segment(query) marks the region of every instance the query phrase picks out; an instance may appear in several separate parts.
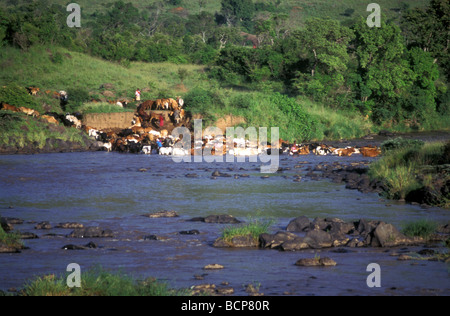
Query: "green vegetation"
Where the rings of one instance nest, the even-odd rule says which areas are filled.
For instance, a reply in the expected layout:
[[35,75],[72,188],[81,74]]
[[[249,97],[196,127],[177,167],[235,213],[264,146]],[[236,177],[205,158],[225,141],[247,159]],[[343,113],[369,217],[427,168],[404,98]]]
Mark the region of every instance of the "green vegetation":
[[233,238],[238,237],[244,237],[251,236],[255,242],[258,242],[260,234],[267,233],[270,227],[273,223],[273,220],[257,219],[252,219],[250,218],[248,223],[239,225],[230,226],[225,228],[222,233],[222,237],[225,242],[231,242]]
[[[0,84],[19,87],[38,86],[42,90],[37,97],[22,101],[44,111],[113,111],[115,108],[84,106],[94,100],[104,103],[133,98],[135,89],[141,88],[143,100],[181,95],[187,99],[187,108],[211,122],[230,114],[244,117],[249,126],[280,126],[282,139],[293,141],[351,138],[384,129],[399,131],[448,129],[450,109],[448,66],[448,18],[450,7],[445,0],[418,1],[378,1],[382,9],[382,21],[380,29],[367,27],[367,5],[353,0],[330,4],[323,0],[302,1],[232,0],[193,1],[179,0],[164,2],[155,0],[137,1],[78,1],[82,8],[82,27],[70,29],[66,24],[67,13],[64,0],[15,1],[0,1],[0,62],[2,69]],[[63,109],[47,90],[69,92],[69,104]],[[16,99],[15,90],[0,100]],[[138,104],[129,102],[131,110]]]
[[369,174],[372,179],[376,179],[381,181],[387,186],[387,190],[386,194],[388,198],[397,199],[404,199],[442,206],[446,207],[450,206],[450,195],[448,191],[448,184],[450,180],[448,171],[450,144],[438,143],[427,143],[423,145],[414,144],[410,147],[401,147],[397,149],[387,151],[382,158],[370,166]]
[[396,138],[388,140],[382,143],[381,148],[382,152],[385,153],[392,150],[408,149],[413,148],[418,148],[420,149],[424,144],[424,142],[419,140],[409,139],[405,139],[401,137]]
[[101,268],[97,268],[84,272],[81,277],[81,288],[69,288],[66,283],[66,278],[52,275],[37,278],[28,282],[20,293],[23,296],[182,296],[189,295],[189,291],[185,290],[177,290],[171,289],[164,283],[159,282],[154,279],[147,279],[142,281],[138,281],[129,276],[122,273],[110,273]]
[[116,105],[107,103],[86,103],[81,106],[77,109],[82,113],[84,114],[95,113],[111,113],[130,112],[134,112],[135,110],[136,109],[132,109],[122,108]]
[[0,243],[4,244],[7,246],[21,248],[23,247],[23,243],[20,237],[20,235],[14,232],[6,233],[0,225]]
[[402,230],[402,231],[406,236],[413,237],[421,237],[427,240],[431,235],[435,233],[437,226],[438,225],[434,222],[426,220],[417,220],[419,221],[412,222],[405,224]]
[[86,140],[85,136],[81,131],[74,128],[65,128],[64,126],[49,124],[42,120],[29,117],[24,114],[15,113],[7,111],[0,111],[0,147],[22,149],[30,146],[34,148],[43,149],[47,144],[47,140],[53,140],[68,141],[82,145],[84,145]]

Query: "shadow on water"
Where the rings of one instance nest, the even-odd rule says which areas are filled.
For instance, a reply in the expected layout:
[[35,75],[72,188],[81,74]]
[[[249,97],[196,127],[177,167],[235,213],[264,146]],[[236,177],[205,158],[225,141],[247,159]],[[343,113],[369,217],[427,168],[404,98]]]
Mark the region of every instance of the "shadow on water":
[[[228,282],[235,290],[235,294],[245,294],[244,284],[257,284],[266,295],[366,295],[389,294],[449,294],[449,275],[446,265],[440,262],[401,262],[389,254],[400,249],[357,248],[345,253],[337,253],[331,249],[318,251],[282,252],[275,250],[241,249],[237,250],[212,248],[212,244],[225,225],[186,221],[191,218],[219,214],[230,214],[246,222],[250,217],[275,218],[272,231],[283,230],[292,218],[304,215],[312,219],[318,217],[336,217],[349,221],[362,218],[386,221],[399,227],[406,222],[421,219],[449,221],[448,211],[437,208],[425,210],[417,206],[385,201],[375,194],[364,194],[346,189],[341,185],[325,181],[313,181],[305,177],[307,168],[321,162],[330,162],[345,159],[349,162],[362,161],[361,157],[340,158],[307,156],[299,158],[282,157],[280,164],[284,171],[266,178],[259,174],[259,163],[175,163],[167,157],[100,153],[75,153],[32,156],[0,156],[0,215],[25,219],[25,223],[16,227],[22,231],[30,231],[39,235],[40,239],[24,241],[28,249],[19,254],[0,254],[0,289],[19,288],[30,277],[47,273],[64,274],[67,264],[74,262],[80,264],[83,270],[99,264],[108,269],[116,270],[121,269],[138,277],[155,277],[166,281],[174,287],[188,287],[199,284]],[[35,222],[49,221],[53,227],[62,222],[79,222],[87,226],[100,226],[114,231],[115,238],[94,239],[100,248],[78,251],[68,251],[60,249],[67,244],[83,245],[90,241],[64,238],[71,230],[54,228],[48,231],[34,230]],[[331,268],[303,268],[293,265],[298,259],[318,256],[330,256],[339,264]],[[366,266],[374,261],[382,266],[382,289],[371,289],[366,286]],[[156,219],[145,218],[141,214],[174,209],[181,217]],[[222,270],[205,272],[202,268],[210,263],[218,263],[226,267]],[[199,235],[181,235],[177,232],[198,229]],[[212,178],[212,173],[217,170],[231,176]],[[143,240],[148,235],[160,236],[162,240]],[[294,182],[295,176],[303,176],[302,182]],[[194,275],[204,275],[202,280],[195,280]]]

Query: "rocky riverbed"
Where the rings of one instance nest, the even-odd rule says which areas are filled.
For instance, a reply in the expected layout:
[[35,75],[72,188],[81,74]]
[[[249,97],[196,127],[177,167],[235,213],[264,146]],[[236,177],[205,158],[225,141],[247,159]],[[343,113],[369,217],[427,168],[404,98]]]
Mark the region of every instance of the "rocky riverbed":
[[[155,277],[177,288],[192,288],[209,295],[331,295],[414,294],[449,295],[445,237],[449,217],[445,210],[383,200],[375,193],[362,193],[314,174],[317,165],[340,163],[365,165],[371,160],[351,157],[344,161],[339,157],[281,157],[279,173],[266,177],[258,173],[259,166],[253,163],[229,164],[177,164],[166,158],[102,153],[75,153],[71,154],[1,157],[0,212],[5,226],[21,235],[25,247],[0,256],[1,291],[20,289],[25,281],[37,275],[65,273],[66,265],[74,262],[80,264],[83,270],[100,265],[106,269],[127,271],[139,278]],[[225,227],[241,227],[253,219],[274,219],[266,234],[261,234],[256,240],[243,236],[237,238],[239,247],[217,246]],[[441,224],[431,242],[403,236],[402,223],[426,218]],[[383,287],[378,293],[366,286],[366,267],[373,262],[379,263],[383,270]]]

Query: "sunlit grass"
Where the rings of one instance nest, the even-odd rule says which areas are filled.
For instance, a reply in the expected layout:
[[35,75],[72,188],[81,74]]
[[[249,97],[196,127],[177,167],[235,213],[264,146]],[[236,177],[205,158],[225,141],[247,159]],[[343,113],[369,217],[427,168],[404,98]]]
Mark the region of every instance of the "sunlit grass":
[[188,290],[180,290],[170,289],[166,283],[163,283],[151,278],[140,281],[130,276],[120,272],[116,273],[112,273],[100,268],[95,268],[85,272],[81,270],[81,287],[77,287],[69,288],[66,283],[67,281],[65,277],[58,277],[54,275],[49,275],[35,278],[27,283],[24,288],[19,294],[23,296],[186,296],[191,294]]

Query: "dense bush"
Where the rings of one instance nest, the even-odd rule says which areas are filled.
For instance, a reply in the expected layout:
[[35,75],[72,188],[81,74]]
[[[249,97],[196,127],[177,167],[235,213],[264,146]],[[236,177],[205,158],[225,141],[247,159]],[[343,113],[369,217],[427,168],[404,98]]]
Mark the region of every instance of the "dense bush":
[[13,105],[17,107],[25,107],[37,110],[37,111],[42,112],[42,106],[36,101],[36,97],[31,96],[26,88],[20,86],[15,84],[11,84],[11,85],[0,87],[0,102],[5,102],[5,103]]
[[69,112],[74,112],[84,103],[90,100],[89,91],[84,88],[78,88],[74,87],[76,88],[69,88],[67,91],[69,98],[69,100],[65,110]]
[[410,148],[419,148],[423,146],[424,142],[420,140],[412,139],[405,139],[401,137],[399,137],[394,139],[388,140],[386,141],[381,144],[381,149],[383,153],[394,150]]

